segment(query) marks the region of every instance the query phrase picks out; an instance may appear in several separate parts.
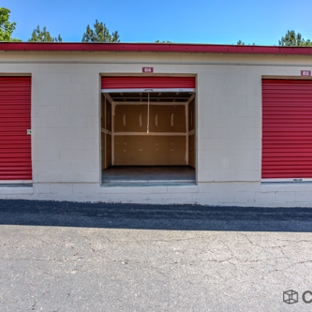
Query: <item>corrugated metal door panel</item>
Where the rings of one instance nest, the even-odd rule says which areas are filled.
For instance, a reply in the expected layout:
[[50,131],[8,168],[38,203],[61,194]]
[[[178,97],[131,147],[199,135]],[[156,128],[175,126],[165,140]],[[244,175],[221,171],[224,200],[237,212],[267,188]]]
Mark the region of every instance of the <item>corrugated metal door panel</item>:
[[142,77],[134,76],[119,76],[117,77],[102,77],[102,89],[123,89],[156,88],[195,88],[195,77],[172,77],[146,76]]
[[262,178],[312,178],[312,80],[276,80],[264,79],[262,83]]
[[31,129],[31,77],[0,77],[0,180],[32,180],[31,145],[31,136],[27,135],[27,129]]

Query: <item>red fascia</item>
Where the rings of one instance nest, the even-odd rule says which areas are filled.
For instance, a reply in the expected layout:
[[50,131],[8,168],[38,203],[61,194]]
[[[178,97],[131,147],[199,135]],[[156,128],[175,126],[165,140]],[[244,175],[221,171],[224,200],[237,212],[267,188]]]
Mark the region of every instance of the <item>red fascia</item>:
[[312,48],[308,47],[291,47],[269,46],[253,46],[231,45],[190,44],[172,44],[150,43],[53,43],[7,42],[0,42],[0,51],[37,51],[62,52],[66,51],[71,52],[159,52],[198,53],[214,53],[237,54],[265,54],[300,55],[312,55]]

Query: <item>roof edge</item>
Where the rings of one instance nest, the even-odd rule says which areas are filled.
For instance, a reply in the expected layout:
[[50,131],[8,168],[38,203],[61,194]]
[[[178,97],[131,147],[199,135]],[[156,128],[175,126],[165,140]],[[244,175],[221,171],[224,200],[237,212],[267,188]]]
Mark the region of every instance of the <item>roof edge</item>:
[[184,44],[162,43],[85,43],[63,42],[59,43],[51,42],[0,42],[0,51],[31,51],[64,52],[66,51],[71,52],[159,52],[166,53],[170,52],[187,53],[218,53],[241,54],[273,54],[296,55],[312,55],[312,47],[293,47],[271,46],[230,45],[208,44]]

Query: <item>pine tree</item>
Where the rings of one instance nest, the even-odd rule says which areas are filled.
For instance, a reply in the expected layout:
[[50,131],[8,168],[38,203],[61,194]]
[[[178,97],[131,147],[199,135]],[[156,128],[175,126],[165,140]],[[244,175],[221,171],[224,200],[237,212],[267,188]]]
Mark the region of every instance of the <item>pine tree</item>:
[[96,20],[94,25],[94,29],[93,29],[88,25],[86,29],[86,31],[83,35],[82,40],[82,42],[120,42],[119,37],[119,35],[117,31],[113,32],[110,34],[108,29],[107,29],[106,25],[101,22],[98,22],[98,20]]
[[27,41],[32,42],[62,42],[62,39],[60,35],[57,36],[59,37],[53,37],[51,36],[49,30],[48,32],[45,26],[41,31],[39,26],[38,25],[37,27],[32,33],[32,34],[31,38]]

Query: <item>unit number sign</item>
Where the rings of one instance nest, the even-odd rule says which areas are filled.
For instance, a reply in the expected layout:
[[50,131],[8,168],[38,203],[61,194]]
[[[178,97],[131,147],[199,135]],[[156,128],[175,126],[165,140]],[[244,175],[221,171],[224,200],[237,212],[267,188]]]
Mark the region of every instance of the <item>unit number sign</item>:
[[301,70],[301,76],[311,76],[311,71],[309,70]]
[[154,68],[152,67],[142,67],[142,73],[153,73],[154,72]]

